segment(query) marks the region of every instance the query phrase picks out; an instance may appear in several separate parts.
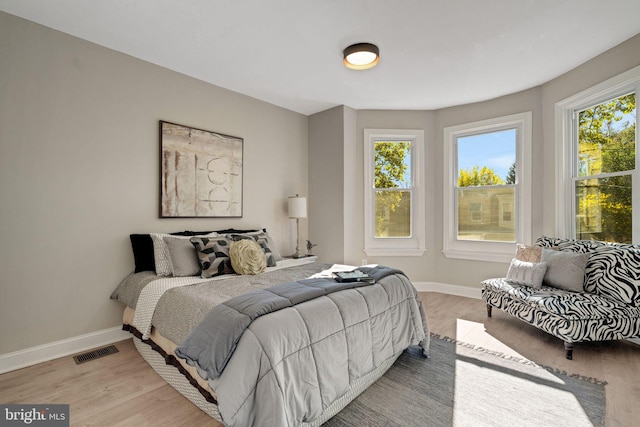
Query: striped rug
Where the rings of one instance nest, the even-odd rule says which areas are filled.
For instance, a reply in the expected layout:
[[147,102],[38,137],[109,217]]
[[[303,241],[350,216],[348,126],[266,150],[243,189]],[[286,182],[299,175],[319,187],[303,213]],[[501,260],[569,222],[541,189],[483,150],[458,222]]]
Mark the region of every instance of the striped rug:
[[351,426],[386,426],[560,426],[603,426],[605,406],[604,383],[590,378],[573,377],[526,361],[514,360],[447,339],[443,339],[433,336],[431,342],[431,357],[427,359],[411,352],[404,352],[385,375],[324,425],[328,427]]

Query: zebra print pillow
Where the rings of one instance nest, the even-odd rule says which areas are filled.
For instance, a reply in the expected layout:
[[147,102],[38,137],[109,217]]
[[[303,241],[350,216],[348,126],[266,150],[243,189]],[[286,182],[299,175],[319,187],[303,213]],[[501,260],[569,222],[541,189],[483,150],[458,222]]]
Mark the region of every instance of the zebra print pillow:
[[552,237],[542,236],[537,239],[535,245],[538,246],[545,248],[551,248],[556,247],[561,243],[567,240],[567,239],[558,238]]
[[635,306],[640,306],[640,250],[626,244],[624,248],[616,245],[597,247],[591,254],[585,270],[585,283],[584,287],[586,291],[608,297],[621,302]]
[[609,243],[593,240],[568,239],[543,236],[538,238],[535,244],[536,246],[540,246],[544,248],[552,248],[556,247],[559,251],[583,253],[591,252],[600,247],[612,245]]
[[563,251],[567,251],[581,253],[586,253],[591,252],[600,247],[606,246],[610,244],[604,242],[592,240],[576,240],[570,239],[558,243],[558,250]]

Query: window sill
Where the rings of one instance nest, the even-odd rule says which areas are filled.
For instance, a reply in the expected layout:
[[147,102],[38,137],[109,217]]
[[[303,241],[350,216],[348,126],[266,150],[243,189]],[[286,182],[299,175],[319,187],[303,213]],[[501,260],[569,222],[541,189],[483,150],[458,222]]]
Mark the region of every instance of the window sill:
[[448,258],[480,261],[484,261],[502,263],[510,263],[514,256],[514,251],[510,251],[509,253],[493,252],[485,252],[466,250],[443,250],[443,254]]
[[378,248],[365,248],[364,252],[369,256],[422,256],[427,250],[423,248],[413,249],[400,249]]

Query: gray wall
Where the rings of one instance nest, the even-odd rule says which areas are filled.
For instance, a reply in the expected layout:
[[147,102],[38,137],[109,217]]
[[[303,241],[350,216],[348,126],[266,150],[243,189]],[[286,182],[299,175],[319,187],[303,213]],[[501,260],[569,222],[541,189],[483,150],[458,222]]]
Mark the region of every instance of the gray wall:
[[[133,259],[128,238],[129,233],[241,227],[267,227],[277,239],[283,253],[293,253],[295,228],[286,211],[287,196],[307,192],[307,117],[159,67],[0,12],[0,354],[117,326],[121,322],[122,306],[108,298],[121,279],[133,269]],[[159,219],[159,119],[244,138],[244,217],[240,219]]]
[[313,251],[322,261],[341,263],[344,258],[344,243],[347,238],[344,227],[344,205],[343,200],[345,196],[344,177],[347,172],[345,168],[345,115],[346,107],[340,106],[315,114],[309,118],[309,233],[309,239],[318,245]]
[[[533,235],[554,233],[554,105],[557,101],[640,64],[640,35],[542,86],[486,102],[435,111],[356,111],[344,105],[307,117],[149,64],[0,12],[0,264],[0,354],[117,326],[121,319],[121,305],[107,299],[116,285],[134,266],[128,238],[128,233],[235,227],[266,227],[277,237],[281,252],[293,253],[295,224],[286,214],[287,197],[297,193],[309,196],[309,220],[301,220],[301,237],[319,244],[315,251],[324,261],[358,263],[363,259],[363,128],[409,128],[425,130],[427,181],[427,253],[420,257],[368,258],[368,262],[378,262],[404,269],[414,281],[453,284],[478,288],[481,279],[506,273],[507,264],[446,259],[442,254],[443,127],[525,111],[533,110]],[[240,219],[158,219],[158,120],[166,120],[244,138],[244,217]]]
[[[415,282],[430,282],[479,288],[482,280],[491,277],[504,276],[509,265],[503,263],[479,262],[446,258],[442,253],[443,199],[444,128],[450,126],[532,110],[533,171],[532,178],[532,215],[531,232],[534,239],[543,234],[553,235],[555,228],[555,143],[554,114],[556,102],[634,67],[640,65],[640,34],[629,40],[569,72],[539,87],[484,102],[433,111],[357,111],[357,124],[354,130],[358,138],[356,168],[359,173],[353,178],[354,165],[345,165],[344,173],[345,181],[352,184],[350,196],[343,209],[350,212],[350,220],[363,217],[363,185],[362,181],[363,128],[390,128],[425,129],[427,181],[427,253],[420,257],[369,257],[368,261],[401,267]],[[364,238],[361,221],[359,226],[350,228],[346,236],[344,262],[357,264],[366,257],[362,249]],[[320,206],[314,215],[321,216],[338,207]],[[323,135],[314,134],[314,138],[321,140]],[[310,183],[317,178],[310,173]],[[352,143],[345,141],[345,147],[351,147]]]

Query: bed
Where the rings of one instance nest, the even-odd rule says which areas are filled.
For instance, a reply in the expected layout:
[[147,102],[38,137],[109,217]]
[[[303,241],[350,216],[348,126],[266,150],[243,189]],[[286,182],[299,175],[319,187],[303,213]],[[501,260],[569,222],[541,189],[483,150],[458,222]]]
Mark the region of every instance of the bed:
[[[331,418],[386,372],[408,346],[421,346],[424,354],[428,354],[429,334],[425,313],[415,288],[402,272],[381,268],[365,270],[377,277],[376,283],[336,284],[331,271],[345,267],[304,260],[278,258],[259,274],[220,274],[213,277],[158,275],[157,271],[139,271],[129,274],[117,287],[111,297],[124,305],[123,327],[134,335],[134,343],[142,356],[163,379],[210,416],[228,426],[270,425],[275,426],[317,426]],[[227,343],[230,355],[212,370],[211,354],[222,347],[220,336],[227,340],[227,331],[236,328],[221,317],[211,317],[239,299],[244,298],[234,309],[248,307],[246,301],[260,300],[265,294],[294,302],[287,306],[264,311],[272,302],[250,309],[260,313]],[[305,298],[294,296],[291,290],[302,289]]]

